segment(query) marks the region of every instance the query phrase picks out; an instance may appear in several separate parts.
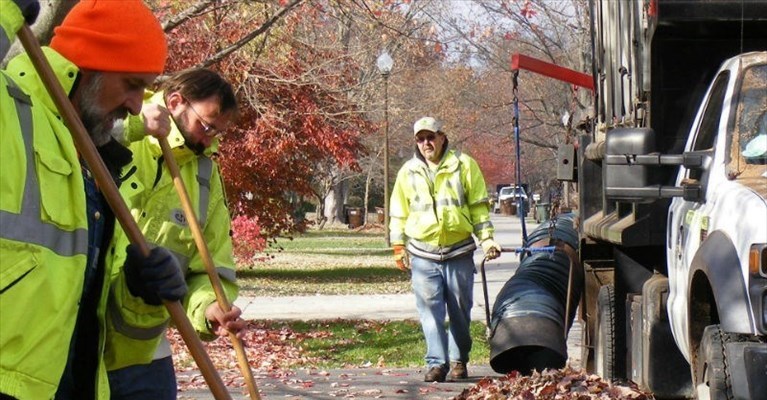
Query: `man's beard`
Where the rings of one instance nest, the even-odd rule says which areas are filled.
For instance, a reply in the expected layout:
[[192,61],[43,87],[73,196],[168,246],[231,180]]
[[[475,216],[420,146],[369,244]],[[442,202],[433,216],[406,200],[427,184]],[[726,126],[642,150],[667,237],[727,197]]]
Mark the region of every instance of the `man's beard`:
[[109,142],[113,138],[120,140],[123,134],[120,123],[115,126],[115,121],[124,119],[128,115],[128,110],[122,106],[109,113],[105,112],[102,107],[96,104],[96,99],[102,87],[103,77],[100,73],[95,73],[92,80],[79,91],[78,102],[80,110],[80,117],[85,128],[97,148]]
[[179,123],[176,124],[178,128],[184,139],[185,145],[197,155],[201,155],[207,149],[201,142],[193,143],[191,139],[191,134],[189,134],[188,124],[189,118],[181,118]]
[[201,143],[192,143],[188,141],[185,141],[185,145],[197,155],[201,155],[206,149],[206,147]]

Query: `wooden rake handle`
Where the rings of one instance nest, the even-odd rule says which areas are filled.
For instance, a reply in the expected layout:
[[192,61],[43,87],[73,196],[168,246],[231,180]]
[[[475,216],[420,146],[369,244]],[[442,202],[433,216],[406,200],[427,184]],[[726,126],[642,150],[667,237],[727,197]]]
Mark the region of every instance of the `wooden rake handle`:
[[[187,191],[180,174],[180,170],[166,138],[158,138],[165,162],[170,172],[176,190],[182,205],[183,210],[190,227],[196,245],[203,261],[208,276],[214,290],[219,307],[225,312],[231,311],[231,305],[228,300],[207,245],[202,229],[197,218]],[[254,400],[260,400],[260,396],[241,340],[235,334],[230,332],[229,336],[236,353],[239,367],[247,384],[250,398]]]
[[[143,255],[148,256],[150,249],[121,196],[113,180],[67,96],[60,85],[37,40],[28,25],[24,24],[18,32],[18,37],[29,56],[35,68],[61,114],[65,123],[73,137],[76,148],[87,163],[92,172],[96,182],[121,225],[132,243],[140,248]],[[164,305],[168,310],[171,317],[216,399],[232,399],[203,347],[184,311],[179,301],[174,302],[164,301]]]

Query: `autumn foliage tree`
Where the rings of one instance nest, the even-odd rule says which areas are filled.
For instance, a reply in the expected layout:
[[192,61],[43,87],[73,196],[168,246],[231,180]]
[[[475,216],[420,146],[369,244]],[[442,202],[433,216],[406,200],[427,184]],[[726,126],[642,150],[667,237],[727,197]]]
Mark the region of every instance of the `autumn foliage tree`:
[[[356,158],[364,150],[359,142],[360,132],[366,128],[367,122],[343,93],[342,89],[354,75],[356,66],[353,62],[335,63],[329,61],[343,59],[343,55],[325,49],[302,46],[293,37],[294,32],[311,15],[321,11],[312,4],[294,0],[277,4],[230,2],[204,2],[191,5],[173,2],[158,2],[155,6],[156,12],[167,22],[179,15],[187,15],[186,19],[173,21],[168,32],[170,58],[166,69],[169,73],[190,67],[207,66],[212,58],[216,61],[208,67],[221,73],[233,84],[241,106],[239,119],[220,141],[218,161],[221,167],[231,211],[238,217],[256,218],[260,227],[259,234],[269,237],[303,229],[306,223],[300,212],[304,198],[316,197],[315,182],[322,173],[320,166],[332,165],[351,170],[358,169]],[[221,52],[248,37],[253,37],[239,48],[217,59]],[[285,7],[297,7],[276,22],[274,16],[285,11]],[[268,24],[269,28],[256,35],[260,28]]]
[[[382,165],[384,103],[388,101],[390,176],[413,153],[412,122],[427,113],[442,118],[450,129],[451,144],[475,156],[491,184],[511,181],[516,163],[514,156],[510,53],[521,52],[574,68],[580,54],[574,51],[583,29],[582,10],[582,0],[577,0],[573,8],[540,0],[470,1],[461,3],[462,14],[451,14],[455,9],[438,0],[361,2],[350,0],[283,0],[275,2],[246,2],[234,0],[202,0],[192,3],[166,0],[148,0],[167,27],[171,56],[167,72],[195,66],[209,67],[222,73],[234,84],[242,105],[241,119],[220,143],[220,160],[233,213],[257,218],[266,237],[304,228],[302,203],[307,199],[322,208],[325,199],[333,197],[335,211],[350,193],[337,190],[352,179],[369,183],[377,193],[383,192]],[[568,138],[559,118],[564,110],[581,107],[575,96],[565,95],[568,86],[524,75],[520,92],[523,167],[529,179],[542,181],[553,172],[555,148]],[[375,57],[385,48],[396,61],[388,81],[388,96],[384,96],[383,81],[375,68]],[[465,10],[479,10],[483,16],[476,19]]]

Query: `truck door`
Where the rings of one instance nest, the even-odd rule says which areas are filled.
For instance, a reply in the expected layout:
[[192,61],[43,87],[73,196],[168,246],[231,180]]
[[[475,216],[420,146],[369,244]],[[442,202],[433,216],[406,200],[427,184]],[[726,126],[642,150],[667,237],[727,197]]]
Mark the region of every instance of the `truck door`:
[[[701,169],[680,168],[676,181],[677,186],[692,182],[699,182],[705,194],[700,202],[688,201],[680,197],[674,198],[669,209],[667,231],[667,259],[670,287],[668,307],[674,335],[680,349],[688,349],[687,336],[687,305],[686,296],[689,267],[696,250],[708,231],[712,198],[708,197],[708,188],[715,184],[716,176],[724,174],[722,165],[712,162],[707,168]],[[729,106],[727,100],[729,74],[725,72],[720,74],[712,85],[694,123],[684,151],[694,151],[713,150],[717,142],[718,132],[726,132],[726,110]],[[690,362],[689,355],[683,350],[685,357]]]

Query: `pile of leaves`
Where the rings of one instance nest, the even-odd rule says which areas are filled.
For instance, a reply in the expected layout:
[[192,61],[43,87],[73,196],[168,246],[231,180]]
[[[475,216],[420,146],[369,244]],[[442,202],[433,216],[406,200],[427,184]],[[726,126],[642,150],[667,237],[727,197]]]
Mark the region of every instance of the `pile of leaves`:
[[514,371],[501,378],[484,378],[471,387],[463,391],[456,399],[461,400],[485,400],[506,399],[523,400],[546,399],[568,400],[609,399],[624,399],[647,400],[653,397],[632,386],[615,385],[605,381],[596,375],[590,375],[583,371],[568,367],[558,370],[548,369],[540,373],[536,372],[529,376],[524,376]]
[[[296,332],[286,326],[276,327],[262,321],[249,321],[242,342],[247,344],[245,350],[248,361],[255,376],[266,376],[274,378],[284,378],[294,374],[290,369],[316,362],[304,356],[301,349],[292,344],[307,338],[320,337],[331,333],[320,331],[302,333]],[[180,391],[191,389],[206,388],[207,386],[184,342],[176,329],[169,329],[167,335],[171,346]],[[237,364],[235,352],[228,338],[219,338],[210,342],[204,342],[203,345],[213,364],[227,387],[244,387],[245,383]]]

